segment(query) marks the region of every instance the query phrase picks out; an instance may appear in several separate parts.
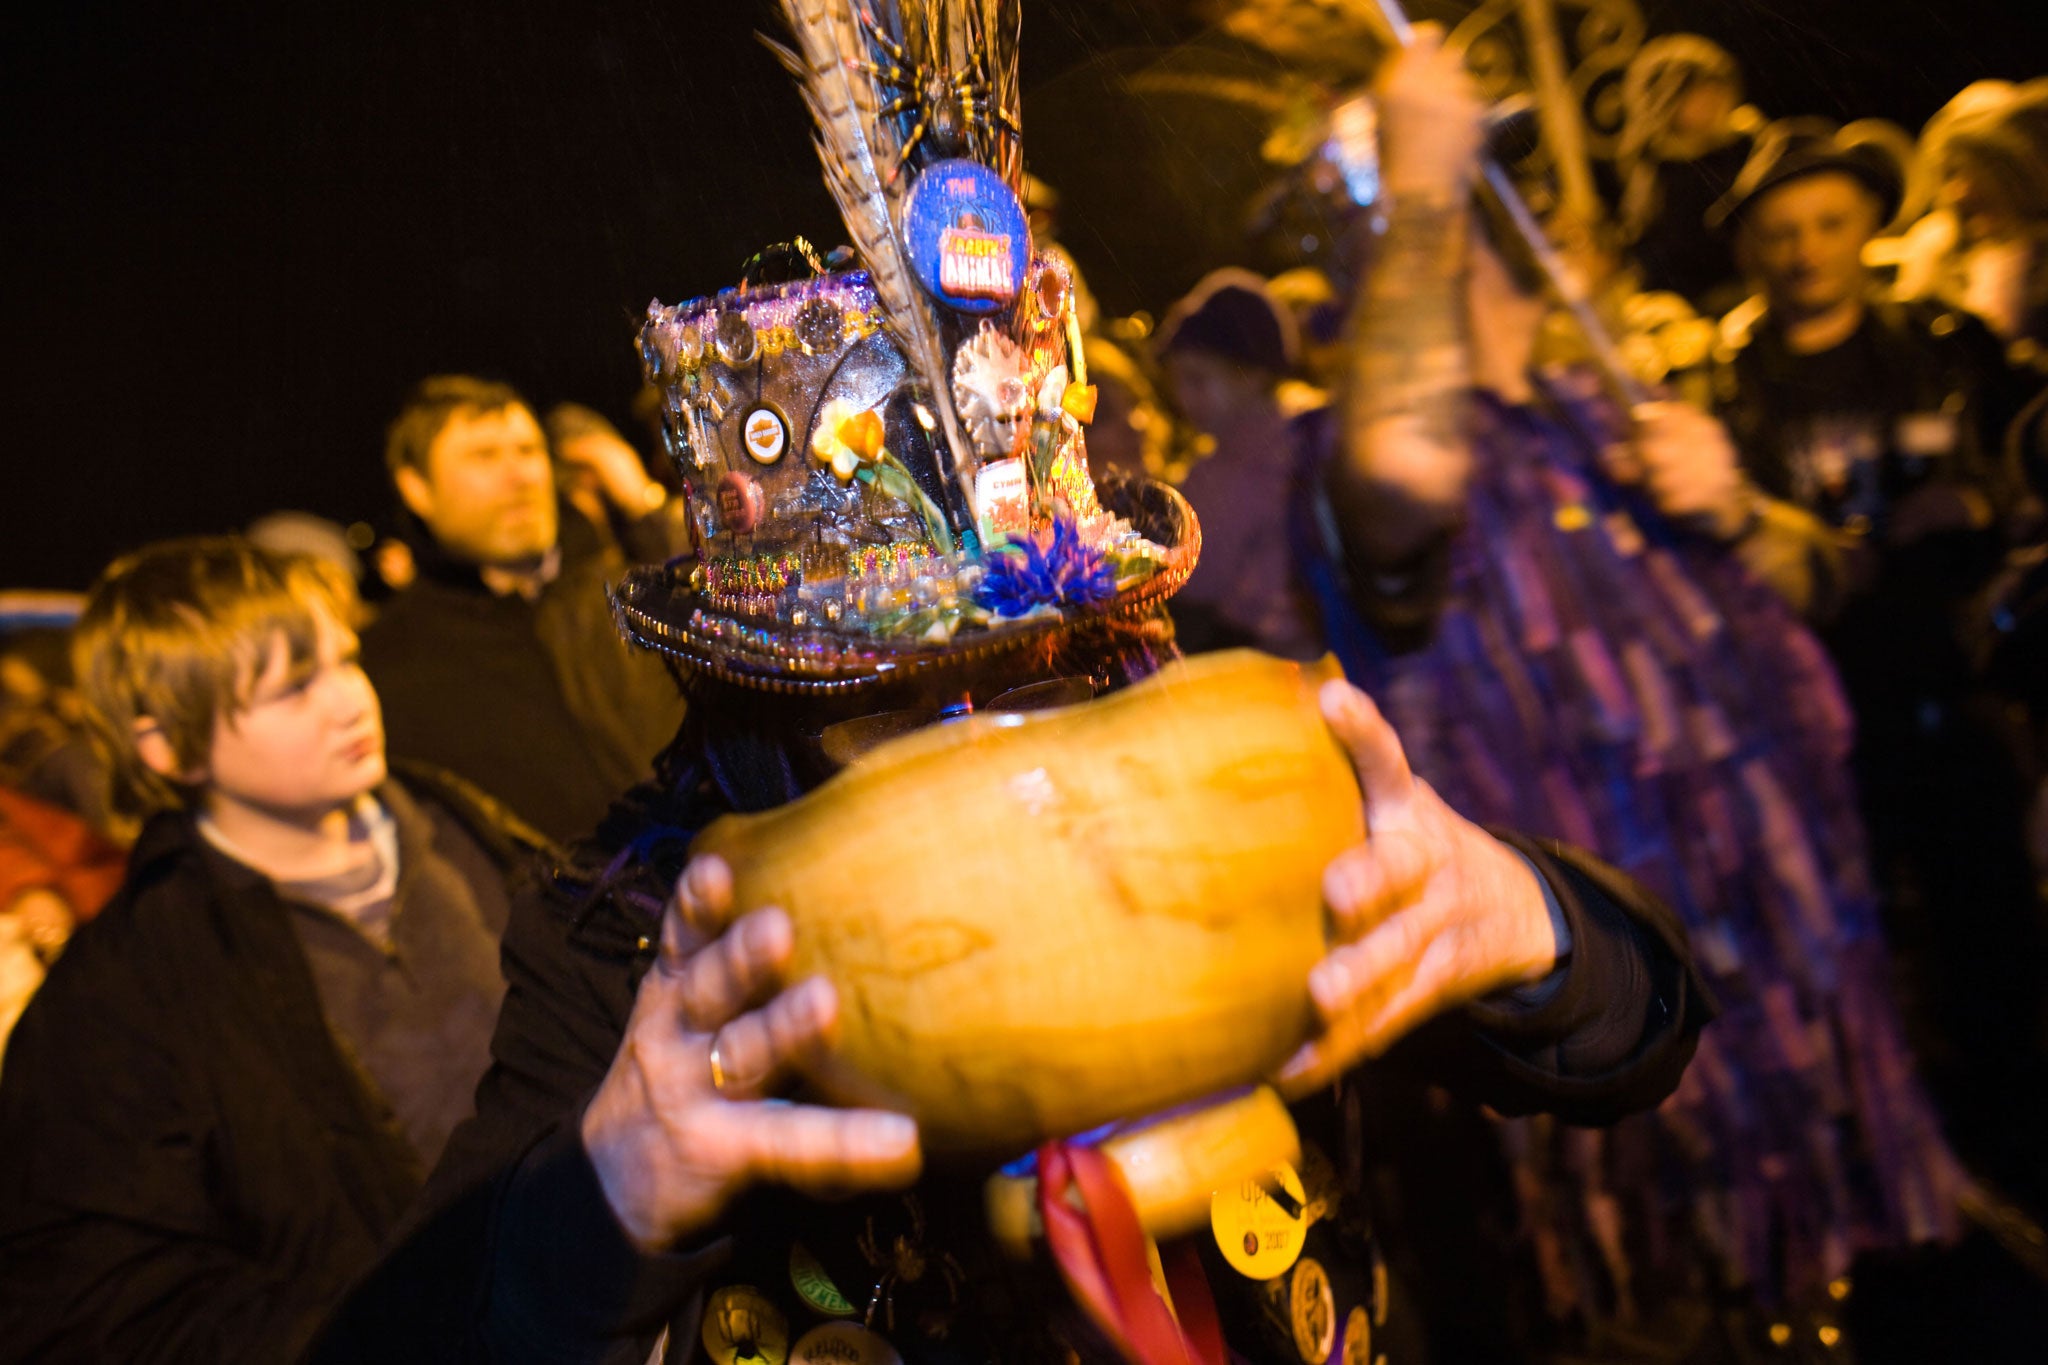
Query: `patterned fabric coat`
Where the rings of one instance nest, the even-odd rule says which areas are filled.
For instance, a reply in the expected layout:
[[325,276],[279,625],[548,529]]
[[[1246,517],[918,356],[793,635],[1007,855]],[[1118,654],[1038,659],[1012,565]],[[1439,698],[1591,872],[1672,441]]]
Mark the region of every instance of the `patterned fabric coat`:
[[1824,649],[1789,609],[1718,546],[1681,531],[1601,473],[1596,452],[1624,428],[1595,402],[1559,399],[1543,412],[1479,396],[1474,405],[1474,469],[1465,522],[1450,543],[1442,598],[1428,642],[1400,654],[1385,647],[1320,531],[1314,492],[1337,441],[1328,411],[1305,416],[1291,529],[1299,568],[1321,608],[1328,645],[1401,733],[1416,770],[1471,819],[1571,841],[1623,869],[1678,907],[1722,1010],[1677,1093],[1657,1111],[1600,1133],[1522,1119],[1504,1130],[1553,1312],[1629,1315],[1640,1276],[1697,1280],[1702,1268],[1771,1299],[1814,1300],[1858,1251],[1950,1235],[1960,1174],[1914,1077],[1893,1005],[1850,771],[1851,719]]

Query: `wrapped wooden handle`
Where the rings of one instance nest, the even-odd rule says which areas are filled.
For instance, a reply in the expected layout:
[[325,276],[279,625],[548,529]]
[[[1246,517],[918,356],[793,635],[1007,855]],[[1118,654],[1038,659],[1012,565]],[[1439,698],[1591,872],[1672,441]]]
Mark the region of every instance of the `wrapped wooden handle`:
[[[1182,1236],[1208,1225],[1213,1192],[1262,1177],[1282,1165],[1299,1166],[1301,1145],[1292,1118],[1274,1091],[1261,1085],[1245,1094],[1109,1137],[1100,1146],[1125,1183],[1145,1233],[1156,1242]],[[1036,1174],[997,1172],[985,1185],[985,1204],[990,1231],[1006,1252],[1025,1260],[1044,1229],[1037,1205]]]

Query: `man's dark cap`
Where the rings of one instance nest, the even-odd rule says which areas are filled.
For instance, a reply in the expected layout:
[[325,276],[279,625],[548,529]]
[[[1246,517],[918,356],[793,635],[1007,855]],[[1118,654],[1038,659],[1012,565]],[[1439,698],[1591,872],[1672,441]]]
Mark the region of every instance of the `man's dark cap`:
[[1904,196],[1904,177],[1894,158],[1874,144],[1845,142],[1833,126],[1823,120],[1789,120],[1767,127],[1757,141],[1755,150],[1727,194],[1709,208],[1705,224],[1714,231],[1732,231],[1749,210],[1773,191],[1789,183],[1823,173],[1847,174],[1876,195],[1882,207],[1880,221],[1887,222],[1897,213]]

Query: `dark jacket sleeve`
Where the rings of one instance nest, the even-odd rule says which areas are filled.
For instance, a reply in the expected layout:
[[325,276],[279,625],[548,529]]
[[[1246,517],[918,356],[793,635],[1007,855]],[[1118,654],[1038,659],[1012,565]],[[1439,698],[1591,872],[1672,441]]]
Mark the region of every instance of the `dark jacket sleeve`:
[[637,1252],[611,1214],[577,1130],[581,1111],[609,1068],[622,1037],[644,955],[633,928],[614,919],[573,927],[544,893],[534,892],[516,901],[502,950],[508,989],[474,1116],[453,1134],[409,1231],[331,1318],[310,1358],[318,1361],[525,1362],[643,1362],[664,1324],[684,1305],[715,1255],[646,1257]]
[[[1306,490],[1307,526],[1300,528],[1339,575],[1346,599],[1385,646],[1397,653],[1419,649],[1429,641],[1450,595],[1453,547],[1464,530],[1463,508],[1449,514],[1424,511],[1407,493],[1390,485],[1350,490],[1348,498],[1339,499],[1331,486],[1335,474],[1326,472],[1322,481]],[[1423,537],[1398,561],[1379,556],[1364,528],[1383,515],[1412,526],[1437,521],[1434,532]],[[1336,439],[1333,421],[1304,428],[1303,440],[1330,442]],[[1332,471],[1340,462],[1340,456],[1326,452],[1323,457]]]
[[211,1168],[225,1154],[202,1096],[193,1093],[178,1002],[160,999],[150,974],[132,959],[118,929],[91,926],[74,941],[14,1031],[0,1078],[0,1358],[48,1362],[117,1360],[145,1364],[285,1361],[299,1352],[342,1287],[341,1275],[319,1275],[292,1246],[262,1258],[236,1225],[231,1174]]
[[1534,865],[1571,928],[1572,948],[1559,980],[1533,1004],[1498,995],[1437,1020],[1402,1045],[1410,1062],[1468,1097],[1510,1116],[1545,1111],[1577,1124],[1600,1125],[1657,1105],[1674,1090],[1714,1009],[1703,981],[1693,969],[1683,928],[1674,912],[1640,884],[1582,852],[1557,843],[1495,832]]

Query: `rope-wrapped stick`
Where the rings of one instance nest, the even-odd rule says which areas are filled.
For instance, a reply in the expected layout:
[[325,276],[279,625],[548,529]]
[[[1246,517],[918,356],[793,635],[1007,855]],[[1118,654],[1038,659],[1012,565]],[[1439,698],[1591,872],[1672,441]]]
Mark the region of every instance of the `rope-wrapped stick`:
[[[1612,337],[1587,298],[1582,283],[1566,268],[1505,169],[1492,155],[1482,155],[1476,193],[1483,196],[1511,223],[1554,298],[1562,305],[1585,340],[1595,365],[1611,395],[1629,411],[1652,396],[1627,367]],[[1414,31],[1398,0],[1374,0],[1394,40],[1404,48],[1414,40]]]

